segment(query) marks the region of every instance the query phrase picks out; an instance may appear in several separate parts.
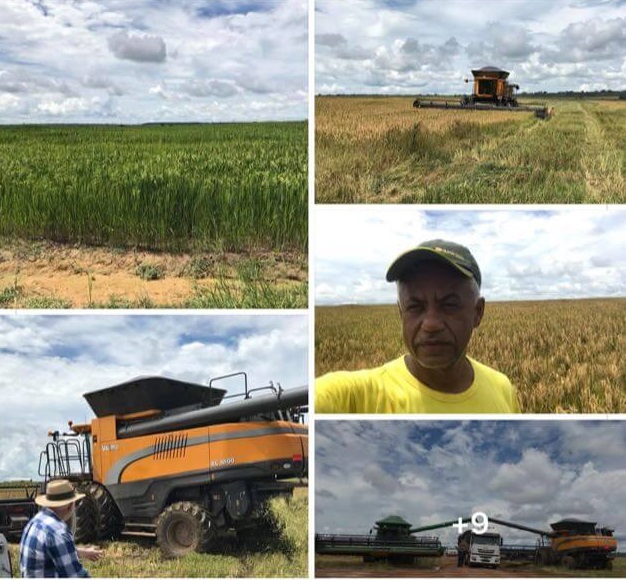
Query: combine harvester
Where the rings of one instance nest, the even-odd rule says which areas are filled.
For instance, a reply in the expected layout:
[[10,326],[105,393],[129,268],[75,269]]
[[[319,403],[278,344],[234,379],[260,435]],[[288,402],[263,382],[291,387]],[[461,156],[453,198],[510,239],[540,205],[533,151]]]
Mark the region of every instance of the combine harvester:
[[[540,541],[535,548],[534,559],[536,563],[544,565],[562,565],[572,569],[612,569],[612,564],[617,548],[617,542],[613,534],[614,530],[609,528],[596,528],[596,523],[584,521],[572,518],[561,520],[550,525],[553,531],[546,531],[489,517],[490,522],[540,535],[542,540],[549,539],[549,545],[545,545]],[[509,546],[507,552],[515,548],[521,553],[522,547]]]
[[364,562],[377,562],[384,561],[396,565],[410,565],[415,563],[416,558],[425,557],[438,557],[444,554],[445,549],[437,537],[416,537],[411,534],[416,530],[411,529],[411,524],[398,516],[391,516],[376,522],[373,530],[377,533],[365,535],[315,534],[315,550],[318,555],[335,555],[362,556]]
[[[44,487],[51,479],[70,479],[86,497],[77,504],[75,538],[80,544],[115,538],[122,534],[154,538],[166,556],[179,556],[191,551],[206,551],[216,535],[231,531],[242,537],[262,533],[267,523],[266,513],[267,501],[277,496],[290,497],[295,487],[305,485],[301,478],[307,477],[308,430],[302,419],[307,410],[308,390],[307,386],[286,390],[272,385],[248,390],[245,372],[213,379],[207,386],[160,377],[141,378],[83,395],[97,417],[88,424],[70,424],[70,433],[51,432],[52,439],[40,456],[39,473],[44,479]],[[242,375],[246,390],[239,395],[226,395],[226,391],[212,386],[216,381]],[[241,398],[226,404],[227,398]]]
[[[471,71],[474,78],[472,96],[463,96],[460,102],[453,102],[442,100],[434,100],[416,99],[413,103],[414,108],[428,108],[474,110],[486,110],[532,112],[540,119],[549,119],[552,114],[552,109],[544,106],[523,106],[519,104],[516,95],[519,85],[507,82],[510,73],[495,67],[488,66]],[[469,83],[469,78],[464,80]]]

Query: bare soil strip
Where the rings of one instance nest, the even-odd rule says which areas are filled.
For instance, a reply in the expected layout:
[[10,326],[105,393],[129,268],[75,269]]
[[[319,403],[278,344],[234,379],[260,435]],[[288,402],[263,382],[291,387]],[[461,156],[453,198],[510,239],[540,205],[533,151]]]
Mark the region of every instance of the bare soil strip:
[[[41,242],[5,242],[0,245],[0,290],[19,286],[21,296],[59,299],[77,308],[110,303],[113,298],[122,301],[149,301],[156,306],[176,306],[195,294],[199,288],[210,288],[220,280],[236,280],[240,278],[242,269],[251,268],[268,281],[283,286],[304,282],[307,278],[307,257],[297,254],[264,252],[245,254],[174,254],[87,247]],[[4,303],[4,308],[21,307],[18,303]],[[155,279],[148,279],[152,271]]]

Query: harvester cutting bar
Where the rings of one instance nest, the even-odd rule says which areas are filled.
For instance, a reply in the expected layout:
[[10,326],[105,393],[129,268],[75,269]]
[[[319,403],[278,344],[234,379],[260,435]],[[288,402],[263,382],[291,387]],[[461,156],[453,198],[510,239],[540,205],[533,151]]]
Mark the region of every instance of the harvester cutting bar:
[[199,409],[140,422],[117,425],[117,435],[120,439],[195,427],[213,425],[231,421],[236,421],[241,418],[282,410],[306,406],[308,402],[308,386],[304,386],[287,390],[275,394],[265,395],[246,399],[233,403],[225,404]]
[[416,99],[413,104],[413,108],[428,108],[449,109],[472,110],[515,112],[534,112],[535,116],[542,119],[547,119],[551,117],[552,109],[547,107],[519,106],[501,106],[484,103],[462,104],[464,103],[445,101],[428,101]]

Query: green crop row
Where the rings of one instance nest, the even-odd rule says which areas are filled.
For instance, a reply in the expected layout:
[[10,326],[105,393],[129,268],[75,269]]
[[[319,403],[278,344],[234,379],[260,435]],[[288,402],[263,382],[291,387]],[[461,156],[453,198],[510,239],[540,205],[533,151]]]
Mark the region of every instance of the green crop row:
[[195,249],[225,251],[292,249],[305,250],[307,242],[307,127],[305,122],[282,123],[122,126],[0,126],[0,235],[24,238],[41,238],[56,241],[174,251]]

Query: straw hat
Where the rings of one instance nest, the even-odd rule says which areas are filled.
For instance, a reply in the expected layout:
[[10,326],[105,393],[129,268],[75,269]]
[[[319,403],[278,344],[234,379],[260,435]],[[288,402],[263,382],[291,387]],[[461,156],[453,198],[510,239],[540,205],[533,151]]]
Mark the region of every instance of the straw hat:
[[85,494],[77,492],[68,480],[56,480],[48,483],[45,494],[39,495],[35,498],[35,503],[43,507],[61,507],[77,501],[85,497]]

